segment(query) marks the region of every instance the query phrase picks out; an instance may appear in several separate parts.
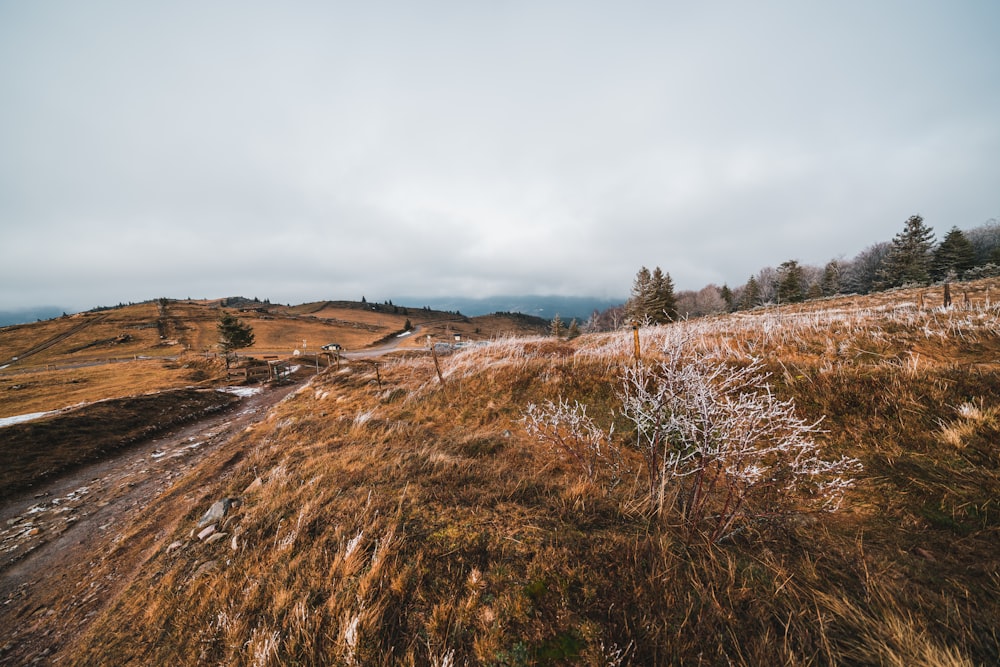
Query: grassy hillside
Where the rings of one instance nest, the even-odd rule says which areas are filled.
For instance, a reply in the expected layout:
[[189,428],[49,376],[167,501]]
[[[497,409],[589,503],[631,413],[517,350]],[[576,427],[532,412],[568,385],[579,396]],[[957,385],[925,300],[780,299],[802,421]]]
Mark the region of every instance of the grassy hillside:
[[[291,307],[286,310],[289,314],[314,318],[331,323],[337,323],[381,333],[385,336],[402,331],[407,322],[419,329],[419,335],[414,338],[407,347],[426,346],[426,334],[439,341],[451,341],[456,334],[467,340],[489,340],[500,336],[546,334],[549,322],[540,318],[516,313],[506,313],[469,317],[453,313],[383,304],[372,304],[355,302],[327,301]],[[354,347],[338,340],[348,349]]]
[[[228,382],[224,366],[217,358],[219,302],[156,301],[0,329],[0,418],[36,412],[62,409],[81,403],[196,385],[211,386]],[[544,320],[507,315],[465,318],[442,312],[387,307],[348,302],[328,302],[292,307],[240,302],[245,307],[227,309],[254,328],[255,346],[240,351],[240,355],[291,357],[296,350],[313,353],[326,343],[337,342],[347,350],[360,350],[403,330],[408,319],[421,333],[405,343],[412,347],[426,347],[426,335],[449,342],[457,332],[466,340],[487,340],[493,337],[545,332]]]
[[[995,664],[1000,658],[996,619],[1000,617],[1000,453],[1000,311],[989,297],[996,284],[979,283],[950,311],[934,307],[941,294],[900,291],[874,299],[831,300],[791,309],[765,310],[640,330],[644,390],[671,364],[681,371],[766,370],[769,391],[748,397],[775,407],[791,399],[801,425],[819,424],[809,437],[827,459],[854,458],[859,462],[837,512],[814,511],[820,486],[793,493],[777,481],[746,489],[747,502],[731,529],[712,537],[711,518],[737,483],[717,487],[700,522],[677,500],[693,479],[667,477],[654,489],[641,454],[631,446],[642,435],[622,404],[623,379],[636,368],[632,332],[592,335],[568,343],[542,338],[505,339],[440,358],[441,382],[432,359],[413,355],[382,364],[379,383],[370,364],[349,365],[320,374],[235,445],[179,481],[119,537],[113,550],[95,556],[87,579],[118,591],[108,606],[81,626],[85,631],[57,652],[62,664],[384,664],[483,665],[816,664],[938,665]],[[528,407],[561,399],[582,404],[601,434],[550,418],[549,440],[525,425]],[[225,537],[211,543],[196,536],[198,519],[214,501],[228,496],[243,500],[215,526]],[[753,426],[740,396],[708,393],[704,408]],[[87,581],[63,582],[67,610],[87,591]]]

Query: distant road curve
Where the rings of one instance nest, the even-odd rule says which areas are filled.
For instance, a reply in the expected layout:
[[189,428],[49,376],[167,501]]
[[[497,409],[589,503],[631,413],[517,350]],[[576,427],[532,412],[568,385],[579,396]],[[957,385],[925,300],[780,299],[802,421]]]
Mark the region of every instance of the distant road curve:
[[389,341],[378,346],[357,350],[347,351],[341,350],[340,357],[347,359],[362,359],[381,356],[398,350],[402,344],[412,338],[419,336],[422,329],[422,325],[416,325],[408,335],[402,337],[398,335]]
[[63,332],[40,343],[26,351],[12,357],[6,360],[0,361],[0,368],[4,367],[43,351],[58,343],[63,341],[90,326],[102,321],[110,315],[105,313],[92,318],[87,318],[80,323]]

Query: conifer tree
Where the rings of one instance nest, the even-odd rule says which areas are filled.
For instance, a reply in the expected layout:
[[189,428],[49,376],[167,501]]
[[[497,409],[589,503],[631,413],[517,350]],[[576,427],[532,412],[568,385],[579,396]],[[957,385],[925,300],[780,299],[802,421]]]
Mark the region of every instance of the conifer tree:
[[952,227],[933,254],[931,272],[934,280],[942,280],[947,278],[950,273],[954,273],[957,278],[963,277],[964,273],[975,266],[976,258],[975,249],[963,232],[956,227]]
[[633,282],[631,293],[630,297],[626,304],[626,309],[627,315],[632,321],[642,322],[647,318],[647,305],[650,301],[652,277],[651,273],[647,267],[643,266],[638,272]]
[[805,291],[803,288],[803,274],[802,269],[796,260],[788,260],[780,265],[778,269],[779,282],[777,288],[777,297],[779,303],[795,303],[803,301],[805,296]]
[[760,304],[761,292],[758,282],[753,275],[748,280],[744,288],[740,306],[742,310],[749,310]]
[[566,328],[559,315],[557,313],[550,323],[550,331],[551,335],[557,338],[562,338],[566,332]]
[[884,289],[913,284],[924,285],[930,282],[931,251],[934,241],[933,231],[925,224],[921,216],[915,215],[907,219],[903,231],[895,236],[878,274],[877,288]]
[[580,336],[581,332],[578,324],[576,319],[572,319],[567,332],[566,337],[569,339],[573,339]]
[[677,305],[672,278],[669,274],[664,272],[657,266],[654,270],[651,277],[651,293],[647,311],[647,315],[651,321],[661,324],[673,321],[677,316]]
[[639,322],[649,322],[660,324],[674,320],[677,316],[677,303],[672,279],[669,274],[656,267],[651,273],[647,267],[642,267],[634,279],[631,295],[626,305],[627,316],[632,320]]
[[217,328],[220,339],[220,346],[225,354],[227,369],[230,361],[230,354],[236,350],[252,346],[256,342],[251,326],[242,322],[234,316],[223,311],[217,324]]
[[831,260],[824,268],[820,284],[820,290],[823,296],[834,296],[840,292],[840,278],[841,268],[839,263],[835,260]]
[[738,308],[735,300],[735,296],[727,284],[724,284],[720,290],[720,296],[726,304],[727,312],[733,312]]
[[237,318],[231,314],[223,312],[220,317],[217,327],[220,338],[220,345],[227,353],[235,350],[253,346],[255,339],[251,326],[242,322]]

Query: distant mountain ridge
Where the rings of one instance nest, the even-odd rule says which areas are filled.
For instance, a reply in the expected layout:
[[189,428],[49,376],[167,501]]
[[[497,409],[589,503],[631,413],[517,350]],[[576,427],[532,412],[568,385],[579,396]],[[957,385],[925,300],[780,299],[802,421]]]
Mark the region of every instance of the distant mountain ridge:
[[488,315],[497,312],[516,312],[551,320],[557,313],[564,322],[575,318],[581,322],[588,319],[595,310],[602,311],[612,307],[622,305],[626,299],[612,299],[593,297],[546,295],[542,296],[528,295],[504,295],[481,298],[451,297],[400,297],[393,302],[411,307],[427,306],[435,310],[456,311],[468,316]]

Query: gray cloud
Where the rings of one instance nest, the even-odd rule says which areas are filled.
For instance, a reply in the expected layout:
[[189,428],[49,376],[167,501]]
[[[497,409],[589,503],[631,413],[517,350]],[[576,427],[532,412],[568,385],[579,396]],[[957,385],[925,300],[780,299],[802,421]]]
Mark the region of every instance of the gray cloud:
[[624,296],[639,265],[661,265],[682,289],[697,289],[709,282],[739,284],[757,269],[792,258],[816,264],[892,237],[910,214],[920,212],[937,231],[974,226],[998,214],[1000,47],[992,33],[1000,14],[994,3],[849,2],[819,7],[788,1],[686,7],[684,3],[366,3],[170,3],[149,7],[126,2],[0,3],[0,309],[46,303],[72,308],[157,297],[245,295],[284,301],[407,294],[482,296],[523,292]]

